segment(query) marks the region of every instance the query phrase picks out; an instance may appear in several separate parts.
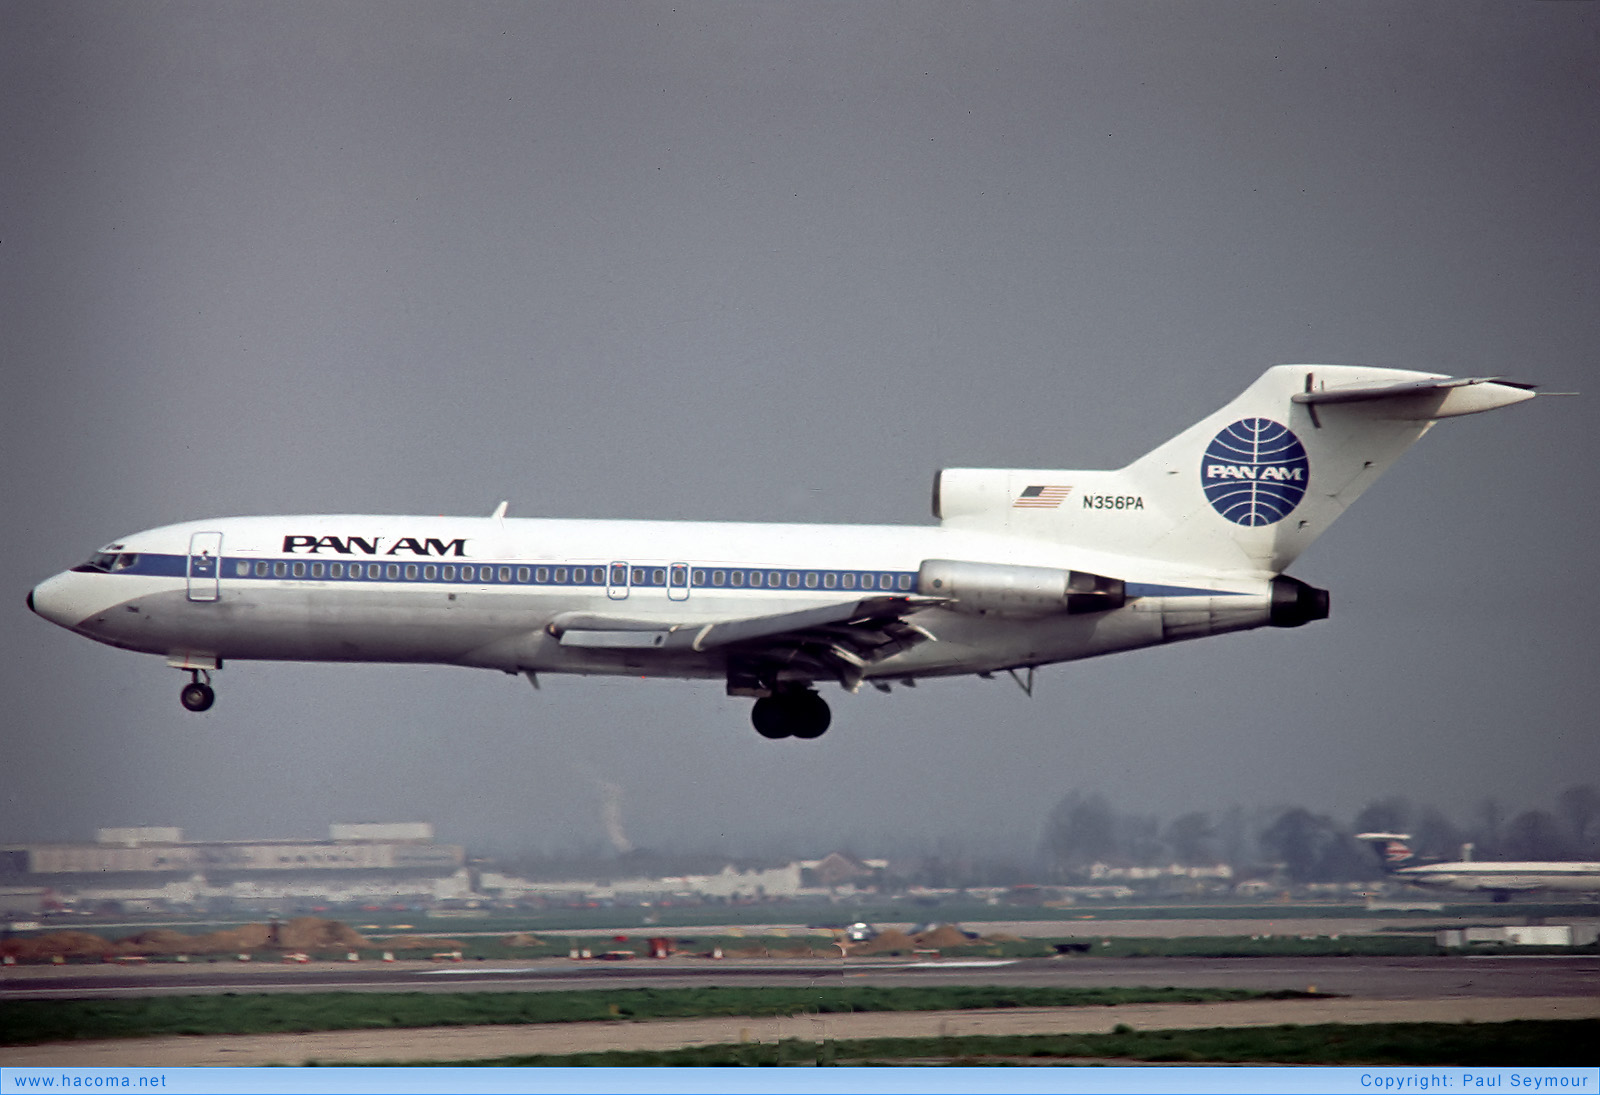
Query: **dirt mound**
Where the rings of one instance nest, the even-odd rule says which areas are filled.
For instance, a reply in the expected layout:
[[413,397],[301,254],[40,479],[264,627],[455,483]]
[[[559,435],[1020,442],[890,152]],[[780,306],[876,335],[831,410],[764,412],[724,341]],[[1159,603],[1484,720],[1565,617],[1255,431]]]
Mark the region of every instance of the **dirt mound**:
[[371,945],[366,938],[341,922],[312,917],[293,919],[279,928],[279,946],[294,951],[319,951],[360,949]]
[[924,948],[946,948],[970,945],[975,941],[968,938],[960,929],[948,924],[941,924],[930,930],[920,933],[913,938],[918,946]]
[[[158,956],[248,953],[268,949],[309,952],[346,951],[373,947],[373,943],[341,922],[306,916],[277,926],[275,937],[273,927],[266,924],[250,924],[200,935],[188,935],[168,928],[153,928],[113,941],[83,931],[64,931],[7,940],[0,944],[0,952],[22,961],[45,961],[53,957]],[[450,945],[458,948],[461,944],[450,941]]]
[[525,932],[519,932],[506,936],[502,941],[504,945],[510,947],[531,947],[543,945],[543,940],[532,934]]
[[232,953],[249,952],[265,948],[268,944],[271,933],[269,926],[264,924],[247,924],[231,929],[226,929],[194,937],[191,944],[194,953]]
[[890,929],[882,932],[872,939],[853,946],[850,953],[854,955],[911,954],[917,947],[918,943],[899,929]]
[[56,956],[67,958],[84,957],[103,957],[114,952],[113,945],[99,935],[75,930],[49,932],[38,936],[13,938],[0,942],[0,952],[24,962],[47,961]]
[[188,953],[194,950],[194,937],[169,929],[159,928],[145,931],[117,940],[112,946],[116,953],[130,955],[171,955]]

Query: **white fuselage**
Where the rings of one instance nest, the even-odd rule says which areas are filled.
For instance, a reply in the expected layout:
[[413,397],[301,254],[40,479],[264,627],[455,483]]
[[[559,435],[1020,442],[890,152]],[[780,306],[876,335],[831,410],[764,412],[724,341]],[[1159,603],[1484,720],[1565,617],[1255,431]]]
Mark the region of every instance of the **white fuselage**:
[[1414,885],[1459,891],[1501,893],[1535,891],[1600,892],[1600,863],[1549,861],[1493,862],[1459,861],[1429,864],[1396,869],[1393,876]]
[[929,603],[911,621],[932,638],[867,668],[863,676],[897,678],[982,672],[1057,662],[1268,624],[1271,588],[1269,579],[1190,574],[1169,564],[1099,554],[1042,540],[939,527],[847,526],[636,521],[327,515],[214,519],[169,526],[126,537],[102,549],[103,567],[78,567],[39,584],[29,598],[34,611],[78,633],[113,646],[167,656],[176,666],[244,659],[438,663],[522,672],[717,677],[727,672],[727,651],[602,649],[563,645],[551,623],[577,615],[676,624],[777,615],[883,594],[918,596],[919,569],[926,559],[948,559],[1112,573],[1127,582],[1127,603],[1116,610],[1086,614],[971,613]]

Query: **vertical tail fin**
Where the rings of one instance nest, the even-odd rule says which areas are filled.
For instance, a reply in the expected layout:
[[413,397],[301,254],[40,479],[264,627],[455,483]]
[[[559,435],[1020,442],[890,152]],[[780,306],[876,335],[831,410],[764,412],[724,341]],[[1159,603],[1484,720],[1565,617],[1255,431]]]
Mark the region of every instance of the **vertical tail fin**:
[[1368,832],[1355,835],[1357,839],[1369,842],[1377,853],[1385,871],[1392,871],[1410,865],[1415,858],[1415,853],[1407,842],[1411,839],[1409,834]]
[[1434,374],[1362,366],[1284,365],[1271,368],[1232,402],[1120,471],[1060,471],[1009,469],[946,469],[936,482],[934,512],[946,525],[1004,531],[1121,555],[1133,555],[1200,570],[1262,577],[1280,574],[1438,419],[1488,410],[1533,398],[1525,387],[1482,378],[1450,378]]
[[1155,555],[1275,574],[1284,570],[1438,419],[1482,411],[1532,398],[1532,391],[1484,379],[1457,379],[1417,372],[1356,366],[1305,365],[1273,367],[1230,404],[1123,470],[1159,500],[1174,523],[1152,546]]

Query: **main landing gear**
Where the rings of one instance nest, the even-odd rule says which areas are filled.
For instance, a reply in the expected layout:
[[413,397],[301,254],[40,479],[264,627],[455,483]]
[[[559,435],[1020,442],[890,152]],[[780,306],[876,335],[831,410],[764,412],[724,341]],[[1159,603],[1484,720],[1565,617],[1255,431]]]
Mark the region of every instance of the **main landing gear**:
[[831,713],[826,701],[816,692],[806,688],[795,687],[778,690],[756,700],[751,713],[752,721],[758,733],[766,739],[780,739],[788,737],[814,739],[821,736],[831,724]]
[[215,701],[215,693],[210,684],[210,675],[208,671],[200,669],[190,669],[191,682],[183,687],[180,694],[180,701],[185,708],[193,712],[202,712],[209,709]]

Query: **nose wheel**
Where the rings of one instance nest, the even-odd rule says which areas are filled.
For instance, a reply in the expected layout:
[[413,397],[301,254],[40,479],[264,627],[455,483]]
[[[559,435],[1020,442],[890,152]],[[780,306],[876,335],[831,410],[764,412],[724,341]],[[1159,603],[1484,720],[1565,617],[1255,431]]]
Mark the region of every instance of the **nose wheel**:
[[183,687],[180,694],[180,701],[187,710],[194,712],[202,712],[209,709],[215,701],[215,693],[209,682],[211,678],[205,670],[191,670],[191,682]]

